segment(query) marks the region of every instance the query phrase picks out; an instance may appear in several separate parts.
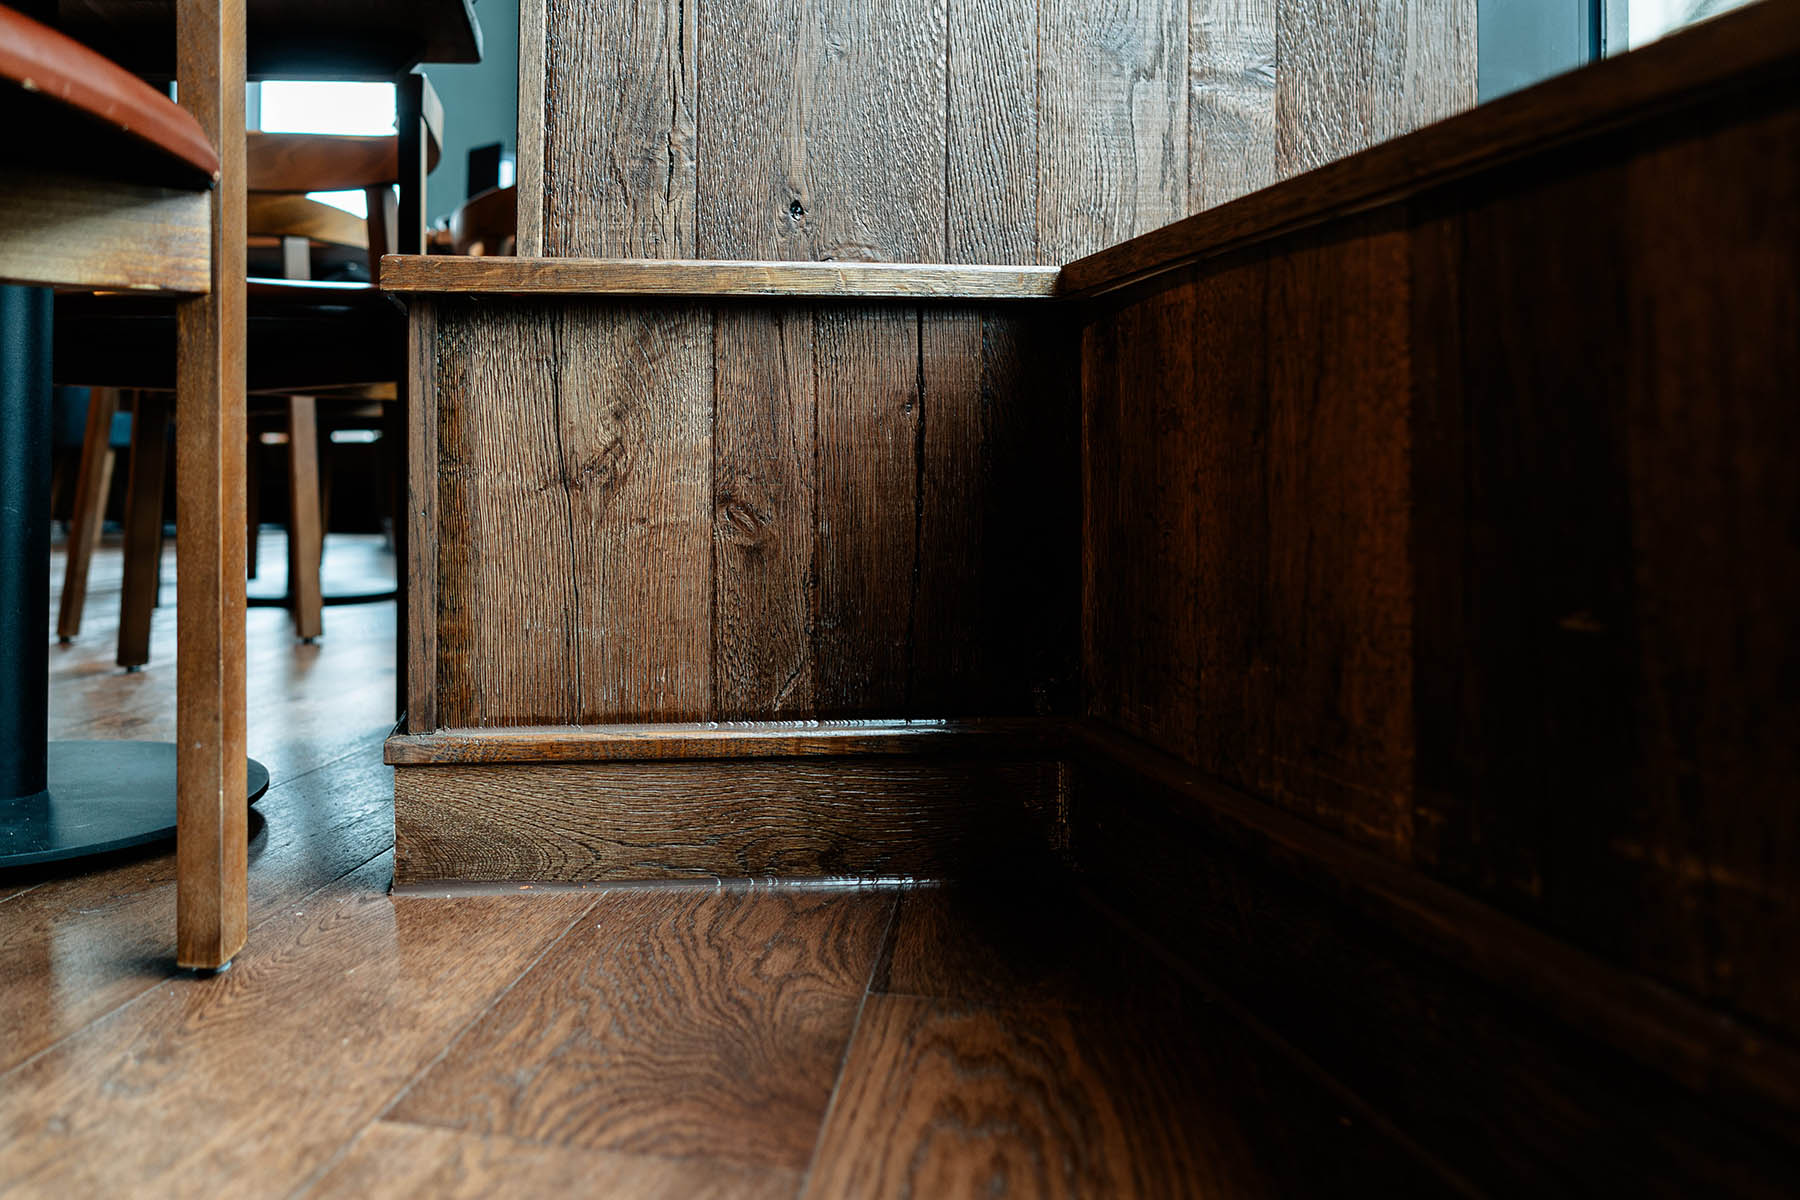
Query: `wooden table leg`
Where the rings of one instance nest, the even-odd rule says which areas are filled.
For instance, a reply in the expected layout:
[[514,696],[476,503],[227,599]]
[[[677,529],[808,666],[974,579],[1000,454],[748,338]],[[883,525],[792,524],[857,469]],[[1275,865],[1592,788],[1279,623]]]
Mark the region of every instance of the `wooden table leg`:
[[178,307],[177,538],[178,555],[177,678],[178,692],[177,961],[184,967],[215,969],[227,965],[244,943],[247,931],[247,811],[244,798],[246,748],[245,631],[245,141],[244,0],[177,0],[178,96],[219,150],[222,177],[212,196],[211,292]]
[[118,391],[110,388],[91,388],[80,464],[67,544],[64,585],[60,601],[57,632],[59,640],[66,643],[78,636],[84,609],[92,554],[101,532],[115,459],[110,440],[113,418],[118,406]]

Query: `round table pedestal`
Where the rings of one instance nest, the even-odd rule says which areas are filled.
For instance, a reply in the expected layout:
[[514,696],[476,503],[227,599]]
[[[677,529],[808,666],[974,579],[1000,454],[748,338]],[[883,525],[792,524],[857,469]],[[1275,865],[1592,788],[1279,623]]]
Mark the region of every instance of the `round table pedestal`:
[[[125,741],[58,741],[48,743],[46,791],[0,804],[0,870],[117,851],[173,838],[176,831],[176,744],[163,742]],[[256,760],[247,760],[247,796],[253,804],[269,787],[269,772]]]

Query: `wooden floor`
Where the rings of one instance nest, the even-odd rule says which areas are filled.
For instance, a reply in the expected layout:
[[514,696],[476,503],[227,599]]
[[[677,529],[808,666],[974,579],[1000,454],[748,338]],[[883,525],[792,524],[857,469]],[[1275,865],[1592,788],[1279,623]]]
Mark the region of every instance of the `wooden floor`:
[[[230,972],[204,979],[174,971],[172,857],[160,853],[75,874],[0,880],[0,1195],[467,1196],[557,1191],[606,1196],[1221,1196],[1444,1191],[1443,1183],[1300,1060],[1266,1041],[1223,1003],[1171,975],[1074,894],[1052,885],[988,892],[726,885],[390,896],[392,783],[379,749],[390,722],[392,605],[328,609],[321,643],[296,645],[279,610],[250,611],[250,745],[275,775],[251,849],[252,933]],[[112,549],[98,556],[83,639],[52,651],[54,736],[172,737],[173,609],[158,611],[152,666],[129,677],[110,666],[120,561]],[[376,554],[373,542],[332,552]]]

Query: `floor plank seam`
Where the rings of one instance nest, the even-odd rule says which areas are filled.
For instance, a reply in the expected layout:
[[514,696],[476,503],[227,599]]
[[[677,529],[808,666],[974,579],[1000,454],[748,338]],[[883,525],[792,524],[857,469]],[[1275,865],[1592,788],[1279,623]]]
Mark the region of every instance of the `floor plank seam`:
[[901,897],[896,895],[891,898],[887,920],[875,955],[870,965],[856,1013],[843,1047],[828,1101],[815,1136],[813,1149],[801,1178],[795,1197],[806,1196],[833,1113],[837,1108],[851,1051],[856,1041],[876,977],[891,953],[891,943],[896,931]]
[[[58,1037],[28,1057],[0,1072],[0,1084],[70,1040],[107,1021],[139,1002],[165,984],[194,978],[191,972],[171,966],[168,974],[161,979],[148,983],[144,988]],[[390,842],[385,848],[290,902],[297,907],[309,904],[319,895],[393,850]],[[253,934],[281,914],[281,909],[276,909],[252,925],[248,932]],[[157,886],[171,888],[175,886],[172,880]],[[173,961],[172,951],[168,960]]]
[[[341,1144],[334,1153],[297,1187],[288,1193],[288,1200],[300,1200],[336,1167],[371,1128],[387,1120],[390,1112],[405,1099],[415,1086],[440,1064],[466,1035],[542,963],[598,906],[600,898],[597,894],[594,902],[585,907],[553,938],[549,939],[537,955],[504,987],[500,989],[447,1038],[442,1048],[423,1065],[390,1099],[375,1116]],[[407,1122],[393,1122],[397,1124],[414,1124]]]

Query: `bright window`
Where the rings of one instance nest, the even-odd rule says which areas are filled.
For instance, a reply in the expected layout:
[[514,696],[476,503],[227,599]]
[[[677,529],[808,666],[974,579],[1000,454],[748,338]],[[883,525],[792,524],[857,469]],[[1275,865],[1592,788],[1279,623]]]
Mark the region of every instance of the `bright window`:
[[[260,86],[258,127],[263,131],[352,135],[384,135],[396,132],[396,106],[394,85],[388,83],[264,81]],[[366,199],[362,191],[309,193],[309,198],[340,208],[360,217],[367,214]]]

